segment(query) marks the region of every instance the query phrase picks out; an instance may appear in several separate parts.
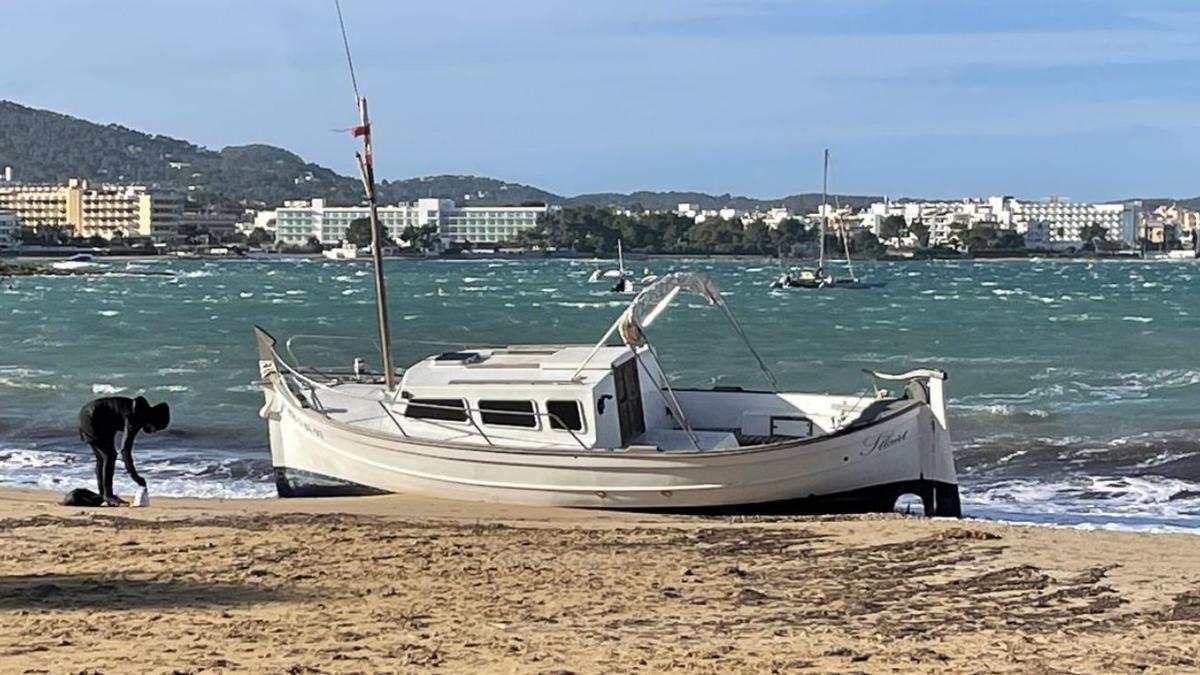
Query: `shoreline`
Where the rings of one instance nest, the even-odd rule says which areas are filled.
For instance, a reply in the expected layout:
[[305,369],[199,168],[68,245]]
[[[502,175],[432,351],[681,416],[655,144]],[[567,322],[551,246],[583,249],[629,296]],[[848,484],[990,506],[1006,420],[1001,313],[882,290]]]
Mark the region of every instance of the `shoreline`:
[[1035,671],[1176,672],[1200,667],[1200,562],[1192,535],[1096,531],[898,516],[725,518],[541,509],[389,496],[300,500],[221,500],[154,498],[147,509],[85,509],[57,506],[55,493],[1,487],[0,655],[13,671],[165,672],[198,670],[272,672],[634,672],[1024,672]]
[[[893,263],[944,261],[981,261],[1164,262],[1187,263],[1199,260],[1187,258],[1174,259],[1111,255],[1075,254],[1052,251],[1031,250],[989,252],[982,254],[943,255],[913,254],[886,254],[874,257],[851,255],[852,262],[870,262]],[[227,260],[252,261],[307,260],[352,263],[371,263],[371,258],[327,258],[321,253],[290,253],[258,253],[248,256],[226,255],[201,255],[190,257],[180,257],[170,254],[149,255],[142,253],[95,253],[98,262],[223,261]],[[584,262],[607,262],[615,259],[586,253],[564,253],[560,254],[532,251],[507,253],[497,252],[463,253],[435,255],[398,255],[384,256],[384,261],[481,261],[494,260],[525,261],[566,260]],[[629,263],[661,261],[717,261],[778,263],[778,255],[762,253],[652,253],[630,252],[624,256]],[[80,251],[72,249],[61,253],[42,252],[2,257],[0,261],[27,262],[57,261]],[[784,262],[816,262],[816,257],[789,257]],[[831,262],[845,262],[840,258]]]

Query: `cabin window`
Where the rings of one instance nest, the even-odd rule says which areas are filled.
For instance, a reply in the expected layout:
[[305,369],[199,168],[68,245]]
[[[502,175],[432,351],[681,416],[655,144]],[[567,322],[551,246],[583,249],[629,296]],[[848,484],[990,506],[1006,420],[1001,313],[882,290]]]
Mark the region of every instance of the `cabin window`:
[[537,428],[537,419],[534,413],[534,404],[530,401],[496,400],[479,400],[479,408],[483,424],[492,425]]
[[552,401],[547,402],[547,411],[550,416],[550,425],[552,429],[568,429],[574,431],[581,431],[583,427],[580,404],[576,401]]
[[414,399],[409,400],[404,413],[405,417],[465,422],[467,418],[464,401],[460,399]]

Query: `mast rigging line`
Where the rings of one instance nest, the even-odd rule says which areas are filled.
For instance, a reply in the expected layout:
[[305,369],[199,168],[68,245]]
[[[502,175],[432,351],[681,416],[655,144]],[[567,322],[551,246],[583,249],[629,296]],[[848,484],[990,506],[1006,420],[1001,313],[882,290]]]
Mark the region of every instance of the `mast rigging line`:
[[358,87],[346,30],[340,5],[340,0],[334,0],[335,6],[337,12],[342,39],[356,102],[361,98]]
[[377,198],[373,168],[373,156],[370,125],[367,102],[359,93],[348,40],[339,0],[334,0],[335,5],[360,119],[360,125],[351,131],[355,138],[362,136],[362,152],[356,155],[368,204],[372,238],[372,254],[381,358],[386,390],[393,391],[396,387],[395,371],[392,358],[390,328],[382,254],[382,235],[378,215]]

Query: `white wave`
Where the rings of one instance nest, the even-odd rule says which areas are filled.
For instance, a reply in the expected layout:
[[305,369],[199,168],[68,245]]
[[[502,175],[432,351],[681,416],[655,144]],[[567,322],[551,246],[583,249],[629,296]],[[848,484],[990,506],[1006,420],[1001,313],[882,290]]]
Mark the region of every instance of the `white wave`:
[[114,385],[106,383],[97,383],[92,385],[92,392],[95,394],[110,395],[119,393],[127,389],[124,387],[118,387]]
[[251,292],[240,292],[239,297],[243,299],[248,299],[253,297],[255,293]]
[[1178,531],[1186,529],[1199,533],[1200,484],[1178,479],[1155,476],[1122,476],[1106,477],[1079,475],[1055,481],[1016,479],[976,485],[961,484],[964,514],[994,519],[1095,528],[1146,531]]
[[1138,316],[1123,316],[1121,320],[1126,321],[1144,323],[1149,323],[1154,321],[1154,319],[1150,317]]
[[101,310],[97,312],[100,316],[111,317],[117,316],[121,313],[116,310]]
[[1197,452],[1180,452],[1169,450],[1165,450],[1152,457],[1142,461],[1135,465],[1135,469],[1144,470],[1154,468],[1159,466],[1192,457],[1198,454]]
[[1044,410],[1035,408],[1026,408],[1016,405],[1005,403],[992,403],[990,404],[955,404],[955,409],[961,411],[980,412],[992,415],[1009,417],[1013,416],[1024,415],[1035,417],[1049,417],[1050,413]]
[[[216,498],[258,498],[272,496],[274,491],[265,460],[253,465],[258,475],[247,475],[247,460],[229,459],[216,461],[197,459],[181,462],[177,452],[158,450],[142,451],[139,447],[138,458],[139,473],[148,481],[152,496]],[[36,488],[62,492],[78,487],[95,488],[94,460],[82,447],[79,452],[10,447],[0,449],[0,485]],[[118,495],[132,495],[137,487],[123,471],[118,471],[113,482]]]

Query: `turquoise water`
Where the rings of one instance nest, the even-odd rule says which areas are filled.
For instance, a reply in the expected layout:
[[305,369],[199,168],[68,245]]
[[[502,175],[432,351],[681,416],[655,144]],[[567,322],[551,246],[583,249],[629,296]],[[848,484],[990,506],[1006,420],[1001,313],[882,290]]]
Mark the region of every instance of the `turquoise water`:
[[[652,271],[699,270],[711,275],[785,389],[858,393],[869,386],[861,367],[898,371],[917,366],[941,367],[950,373],[951,420],[968,514],[1015,520],[1154,529],[1191,528],[1200,522],[1200,374],[1195,347],[1200,326],[1200,264],[1167,262],[951,261],[863,264],[859,272],[888,284],[882,289],[828,292],[768,290],[777,268],[768,262],[655,261]],[[77,409],[94,395],[139,393],[171,402],[176,422],[168,433],[139,440],[140,468],[156,493],[241,496],[270,494],[265,428],[256,415],[261,399],[254,386],[256,360],[251,329],[257,322],[281,338],[301,334],[354,336],[354,341],[299,340],[295,355],[308,362],[348,365],[354,355],[375,359],[373,294],[366,263],[307,261],[163,261],[144,265],[176,276],[22,277],[0,295],[0,482],[62,489],[88,483],[93,466],[74,432]],[[591,261],[547,261],[397,261],[387,263],[397,362],[402,365],[439,349],[414,340],[464,343],[593,342],[625,305],[601,284],[587,284]],[[753,363],[716,309],[683,299],[650,330],[667,370],[680,384],[764,384]]]

